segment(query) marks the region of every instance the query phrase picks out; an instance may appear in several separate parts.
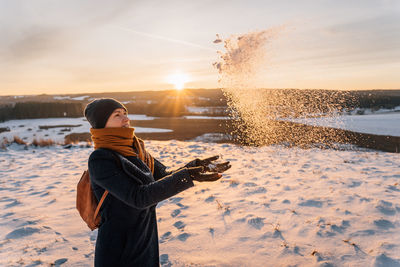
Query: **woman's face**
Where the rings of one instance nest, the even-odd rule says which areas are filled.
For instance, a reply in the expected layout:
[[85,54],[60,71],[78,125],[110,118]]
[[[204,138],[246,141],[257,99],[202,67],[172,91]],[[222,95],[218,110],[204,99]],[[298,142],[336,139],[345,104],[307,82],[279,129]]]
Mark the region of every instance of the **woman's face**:
[[126,128],[130,127],[130,121],[125,110],[121,108],[115,109],[108,119],[106,123],[105,128]]

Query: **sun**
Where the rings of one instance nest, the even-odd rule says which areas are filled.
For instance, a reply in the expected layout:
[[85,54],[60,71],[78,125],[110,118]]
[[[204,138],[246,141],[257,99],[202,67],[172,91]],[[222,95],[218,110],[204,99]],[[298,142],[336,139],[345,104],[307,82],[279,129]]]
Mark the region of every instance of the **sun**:
[[175,72],[177,73],[172,74],[167,77],[167,81],[169,84],[173,84],[176,90],[180,90],[184,89],[185,83],[187,83],[189,81],[189,77],[187,74],[180,72]]

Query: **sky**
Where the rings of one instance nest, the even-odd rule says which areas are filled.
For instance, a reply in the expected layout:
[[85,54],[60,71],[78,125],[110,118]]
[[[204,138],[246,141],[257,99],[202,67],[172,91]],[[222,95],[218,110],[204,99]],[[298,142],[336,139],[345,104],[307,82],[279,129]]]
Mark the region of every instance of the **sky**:
[[173,0],[166,1],[88,0],[0,0],[0,95],[55,94],[172,89],[180,84],[187,88],[219,88],[219,75],[213,63],[219,61],[218,50],[223,51],[223,43],[215,44],[216,33],[224,39],[244,34],[276,28],[280,29],[276,37],[265,46],[266,58],[257,70],[258,74],[257,87],[270,88],[379,89],[400,89],[400,0],[283,0],[279,1],[265,0],[223,0],[215,1],[203,0],[195,1]]

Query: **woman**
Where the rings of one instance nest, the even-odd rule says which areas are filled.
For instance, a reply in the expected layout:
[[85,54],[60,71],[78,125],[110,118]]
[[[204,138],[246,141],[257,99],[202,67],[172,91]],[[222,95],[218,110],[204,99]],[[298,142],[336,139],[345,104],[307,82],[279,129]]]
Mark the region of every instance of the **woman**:
[[[165,166],[151,156],[145,149],[143,141],[137,138],[127,116],[127,109],[123,104],[113,99],[95,99],[85,107],[85,116],[92,127],[90,130],[95,149],[90,156],[88,164],[92,187],[98,201],[106,190],[109,192],[101,207],[101,221],[98,231],[95,252],[95,266],[159,266],[159,257],[157,223],[155,208],[157,203],[193,186],[193,180],[200,181],[215,181],[221,178],[221,173],[230,168],[229,161],[222,164],[210,164],[219,157],[214,157],[203,160],[196,159],[175,172],[167,172]],[[204,174],[205,170],[211,173]]]

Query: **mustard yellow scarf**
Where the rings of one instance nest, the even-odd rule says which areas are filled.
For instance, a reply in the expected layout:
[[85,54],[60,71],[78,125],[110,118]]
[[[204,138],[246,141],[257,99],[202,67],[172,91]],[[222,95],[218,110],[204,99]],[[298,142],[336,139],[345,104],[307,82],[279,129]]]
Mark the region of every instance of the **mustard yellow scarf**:
[[90,129],[92,141],[94,142],[94,149],[105,148],[110,149],[119,153],[124,156],[134,156],[140,158],[150,169],[154,174],[154,160],[152,156],[145,150],[145,146],[143,140],[137,138],[134,132],[134,128],[131,127],[127,128],[104,128],[96,129],[92,128]]

